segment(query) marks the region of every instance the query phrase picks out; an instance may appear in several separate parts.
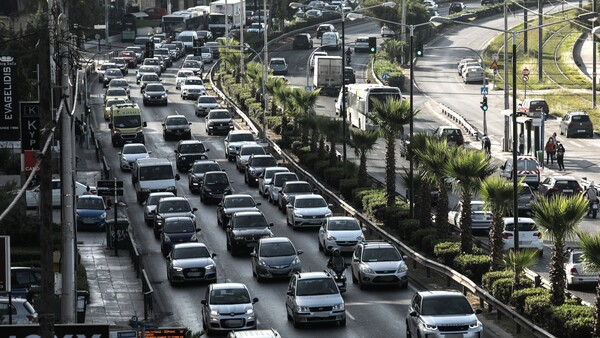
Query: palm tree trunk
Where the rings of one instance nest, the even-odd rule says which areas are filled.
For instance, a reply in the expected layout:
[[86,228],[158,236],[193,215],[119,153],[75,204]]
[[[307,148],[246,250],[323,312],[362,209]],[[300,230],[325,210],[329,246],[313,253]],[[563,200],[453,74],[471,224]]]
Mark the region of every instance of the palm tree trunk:
[[365,151],[361,151],[360,158],[360,163],[357,176],[358,186],[363,187],[367,186],[368,179],[367,168],[367,158],[366,153]]
[[491,259],[490,266],[490,271],[497,271],[501,270],[501,265],[504,245],[502,236],[504,224],[499,210],[496,209],[492,211],[493,215],[493,219],[492,228],[489,234],[490,252]]
[[387,206],[390,207],[394,206],[396,198],[395,196],[396,190],[395,182],[396,182],[396,165],[395,150],[395,135],[386,135],[386,194]]
[[564,245],[562,239],[556,239],[555,237],[554,247],[551,259],[551,267],[549,272],[549,276],[551,283],[551,301],[553,305],[558,306],[563,304],[565,296],[564,292],[566,284],[566,274],[564,268]]
[[444,238],[448,236],[450,232],[448,221],[448,194],[447,190],[446,183],[442,181],[442,182],[438,184],[438,200],[436,208],[436,225],[441,238]]
[[598,282],[598,283],[596,287],[596,293],[595,310],[594,331],[593,337],[600,337],[600,277],[599,275]]
[[415,207],[416,217],[419,221],[421,227],[429,227],[431,224],[431,189],[430,185],[425,182],[424,180],[420,180],[419,187],[416,188],[415,195]]
[[460,227],[461,233],[461,251],[468,254],[472,253],[473,242],[472,238],[471,219],[471,194],[467,192],[462,194],[463,207],[460,215],[461,219],[461,223]]

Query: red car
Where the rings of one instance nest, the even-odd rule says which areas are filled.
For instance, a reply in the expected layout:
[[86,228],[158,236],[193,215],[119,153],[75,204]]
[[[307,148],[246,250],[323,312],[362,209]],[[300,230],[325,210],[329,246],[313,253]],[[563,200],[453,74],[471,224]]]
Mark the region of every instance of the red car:
[[150,19],[161,19],[162,17],[163,16],[167,14],[167,10],[164,8],[149,8],[143,11],[147,14],[149,14],[148,15]]
[[118,57],[122,58],[123,59],[127,62],[129,68],[133,68],[137,67],[137,57],[134,51],[125,50],[118,52]]

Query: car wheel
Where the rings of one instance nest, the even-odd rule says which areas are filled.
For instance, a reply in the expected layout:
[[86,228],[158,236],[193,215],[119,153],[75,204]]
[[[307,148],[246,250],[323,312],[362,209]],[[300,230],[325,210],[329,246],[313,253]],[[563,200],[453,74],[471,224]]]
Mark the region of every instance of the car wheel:
[[153,231],[155,239],[159,239],[160,235],[157,229],[155,228],[157,227],[153,227]]
[[320,240],[318,240],[318,245],[319,251],[324,251],[324,247]]
[[568,129],[567,128],[565,132],[566,138],[570,138],[571,136]]
[[345,327],[346,325],[346,320],[345,318],[341,320],[338,322],[338,323],[340,327]]
[[226,243],[226,247],[227,251],[232,251],[231,245],[229,240],[227,239]]
[[290,222],[288,217],[286,217],[286,222],[287,226],[292,226],[292,223]]
[[568,290],[572,290],[573,286],[573,284],[567,282],[566,285],[566,289]]
[[294,328],[300,328],[301,324],[301,323],[296,320],[295,317],[292,316],[292,321]]
[[404,335],[408,338],[411,338],[412,337],[410,332],[408,320],[406,320],[406,335]]
[[246,172],[244,175],[244,183],[248,184],[249,186],[249,182],[248,177]]
[[563,130],[563,129],[561,126],[559,131],[560,135],[564,135]]
[[360,289],[363,290],[366,288],[366,287],[362,281],[362,279],[360,275],[360,271],[358,274],[357,280],[358,278],[358,284]]
[[202,203],[206,203],[205,201],[204,194],[205,193],[201,192],[200,197],[200,199]]
[[267,199],[269,203],[274,204],[274,200],[271,198],[271,194],[270,193],[267,195]]
[[144,201],[143,200],[141,194],[137,194],[136,196],[138,204],[141,205],[142,205]]
[[357,284],[358,282],[357,278],[355,277],[353,269],[351,269],[352,281],[353,284]]

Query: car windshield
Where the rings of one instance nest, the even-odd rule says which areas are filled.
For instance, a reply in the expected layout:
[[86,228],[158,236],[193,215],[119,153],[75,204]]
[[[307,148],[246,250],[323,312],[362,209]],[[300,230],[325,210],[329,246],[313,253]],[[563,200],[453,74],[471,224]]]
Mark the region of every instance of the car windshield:
[[296,175],[293,173],[289,174],[281,175],[275,175],[274,178],[274,186],[280,187],[283,186],[284,183],[288,181],[298,180],[297,175]]
[[138,71],[138,73],[152,73],[154,72],[154,68],[151,66],[141,66]]
[[128,82],[126,80],[122,79],[115,79],[110,82],[110,87],[126,87],[128,86]]
[[471,206],[471,211],[474,212],[479,212],[484,211],[484,204],[480,203],[472,203]]
[[271,65],[285,65],[285,61],[283,60],[271,60]]
[[579,186],[578,182],[574,180],[557,180],[554,185],[556,187],[554,188],[563,189],[569,189],[578,188]]
[[289,184],[291,185],[286,185],[285,191],[288,193],[299,193],[306,192],[308,193],[312,192],[312,189],[310,185],[308,184]]
[[185,81],[185,85],[196,85],[200,86],[204,85],[203,81],[200,79],[186,79]]
[[193,165],[192,172],[196,174],[201,173],[205,173],[209,171],[221,171],[219,164],[215,163],[204,163],[200,164]]
[[185,247],[181,248],[175,248],[172,252],[172,259],[178,259],[201,258],[210,258],[210,253],[206,247]]
[[224,207],[229,208],[235,208],[254,207],[255,203],[252,197],[246,196],[242,196],[244,197],[234,197],[226,198],[224,202]]
[[141,145],[133,145],[127,146],[123,148],[123,154],[138,154],[147,153],[147,150],[144,145],[140,144]]
[[518,160],[517,163],[517,171],[533,171],[538,170],[537,167],[537,163],[533,160]]
[[198,98],[198,102],[201,103],[218,103],[215,97],[211,96],[201,96]]
[[116,69],[109,69],[106,71],[106,75],[109,76],[122,76],[122,74],[120,70]]
[[310,198],[308,199],[296,199],[295,207],[298,208],[318,208],[327,207],[327,204],[325,200],[321,198]]
[[106,105],[108,107],[110,107],[117,104],[121,104],[125,103],[125,100],[119,99],[118,100],[108,99]]
[[167,220],[165,223],[162,231],[165,233],[187,233],[195,231],[195,227],[191,219],[187,218],[184,220]]
[[280,169],[274,170],[265,170],[264,177],[266,179],[271,179],[276,173],[286,171],[286,170],[282,168],[280,171]]
[[224,184],[228,184],[229,182],[227,175],[224,173],[218,173],[220,174],[215,174],[209,175],[205,177],[205,183],[208,185]]
[[187,212],[191,211],[191,208],[189,202],[185,200],[177,200],[173,201],[163,201],[159,204],[158,208],[158,212]]
[[259,256],[264,257],[268,257],[289,256],[296,255],[296,252],[293,246],[290,242],[276,242],[274,243],[263,243],[260,248]]
[[232,142],[250,141],[254,141],[254,137],[253,134],[249,133],[242,133],[238,134],[234,134],[230,135],[229,141]]
[[[520,222],[519,224],[518,222],[519,230],[520,231],[537,231],[537,226],[532,222]],[[514,231],[514,223],[508,223],[510,224],[506,224],[505,229],[507,231]]]
[[182,68],[200,68],[200,64],[196,61],[187,61],[183,64]]
[[179,151],[182,153],[203,153],[206,151],[204,145],[201,143],[194,143],[192,144],[182,144],[180,147]]
[[276,160],[274,158],[270,157],[266,158],[254,158],[251,163],[250,165],[254,167],[263,167],[276,166],[277,164]]
[[147,200],[146,205],[157,205],[160,199],[164,197],[170,197],[174,195],[170,194],[168,195],[153,195],[149,196]]
[[233,304],[237,304],[250,303],[250,297],[246,289],[240,288],[236,289],[213,289],[210,294],[210,304],[219,305]]
[[460,315],[473,314],[473,311],[471,305],[463,295],[455,297],[427,298],[423,299],[421,311],[421,315],[428,316],[455,315]]
[[144,62],[145,65],[160,65],[160,60],[156,59],[146,59]]
[[125,96],[127,95],[126,91],[122,88],[112,88],[107,90],[106,96]]
[[338,294],[339,292],[337,287],[333,278],[316,278],[312,279],[298,279],[298,282],[296,296],[310,296],[319,295]]
[[77,209],[101,210],[104,210],[105,208],[103,201],[101,198],[78,198],[77,203]]
[[179,117],[176,117],[168,118],[165,123],[167,125],[187,125],[188,123],[187,119],[183,116]]
[[113,116],[113,123],[116,128],[136,128],[141,126],[141,116],[137,115],[127,115],[123,116]]
[[147,85],[146,90],[148,92],[164,92],[165,90],[163,86],[159,84],[155,84],[157,85]]
[[360,230],[360,227],[358,223],[355,219],[344,219],[340,220],[330,220],[328,224],[328,229],[334,231],[347,231]]
[[228,111],[211,111],[209,114],[209,118],[214,119],[220,119],[228,118],[232,117],[230,116]]
[[191,71],[180,71],[177,75],[178,78],[184,78],[189,76],[193,76],[195,74]]
[[236,218],[235,225],[236,228],[264,228],[268,227],[266,220],[264,216],[259,214],[260,215],[247,215],[241,216]]
[[382,248],[367,248],[363,253],[363,262],[374,262],[393,261],[397,261],[402,260],[398,252],[395,248],[389,247],[384,247]]
[[573,121],[578,122],[589,122],[590,120],[589,116],[587,115],[573,115],[572,118]]
[[140,181],[154,180],[173,179],[174,175],[173,174],[173,170],[171,165],[158,165],[154,166],[145,166],[140,169]]
[[251,154],[259,155],[263,155],[265,154],[265,150],[260,146],[252,146],[250,147],[242,147],[240,151],[240,155],[253,155]]
[[577,264],[579,263],[583,263],[584,261],[584,257],[583,253],[573,253],[573,263]]

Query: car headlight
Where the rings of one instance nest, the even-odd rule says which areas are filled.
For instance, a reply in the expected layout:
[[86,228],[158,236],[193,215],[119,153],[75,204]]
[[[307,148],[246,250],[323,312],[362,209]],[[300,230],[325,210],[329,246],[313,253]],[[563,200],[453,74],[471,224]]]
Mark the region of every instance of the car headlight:
[[165,98],[168,96],[166,94],[162,94],[161,97],[161,98]]
[[303,215],[300,213],[296,211],[294,211],[294,216],[298,218],[303,218]]
[[310,311],[309,307],[305,306],[297,306],[296,310],[297,310],[298,313],[309,313]]
[[194,242],[198,240],[197,235],[198,234],[193,234],[190,239],[190,241]]
[[166,188],[166,191],[170,192],[171,191],[176,191],[176,187],[174,186],[170,186]]
[[299,265],[300,263],[301,262],[299,257],[297,256],[296,256],[293,261],[292,264],[293,265]]
[[121,158],[122,162],[128,162],[126,158],[124,157]]
[[336,237],[332,236],[333,235],[329,235],[325,238],[330,241],[335,240],[336,240]]
[[105,211],[104,213],[100,214],[99,218],[101,219],[105,219],[107,215],[107,214]]
[[246,310],[246,314],[249,315],[254,313],[253,309],[251,308],[250,308]]
[[360,268],[364,273],[373,274],[374,274],[374,272],[372,268],[367,265],[363,264],[362,264]]
[[398,273],[404,272],[408,270],[408,268],[405,262],[403,260],[402,263],[401,261],[397,270]]
[[363,242],[365,239],[366,238],[362,235],[359,236],[355,239],[360,242]]
[[332,216],[332,212],[330,211],[326,213],[325,216],[326,217],[331,217]]
[[333,306],[332,310],[337,311],[344,310],[344,303],[339,303],[341,304],[337,304]]
[[225,188],[224,191],[226,192],[231,191],[231,187],[229,186]]
[[469,324],[469,328],[477,328],[481,326],[481,322],[477,321],[474,323]]
[[174,270],[178,272],[184,271],[183,270],[183,268],[179,267],[173,267],[173,271]]
[[211,316],[218,316],[219,314],[220,313],[216,310],[211,310],[210,313]]
[[185,161],[186,159],[186,157],[185,156],[181,156],[180,159],[181,160]]
[[150,189],[148,188],[141,188],[141,192],[145,193],[149,193],[150,191]]
[[150,95],[149,96],[148,92],[144,92],[143,96],[144,94],[144,97],[149,97]]
[[205,185],[204,186],[204,190],[207,192],[211,192],[212,190],[212,188],[210,188]]
[[259,266],[266,267],[267,265],[266,263],[263,259],[259,259],[258,262]]
[[243,240],[245,238],[242,236],[236,236],[235,235],[234,240],[239,241],[239,240]]
[[169,236],[167,235],[164,236],[164,241],[167,242],[171,242],[171,240]]
[[428,330],[437,330],[437,326],[436,325],[432,325],[427,323],[423,323],[423,326]]
[[235,150],[235,146],[230,145],[229,147],[228,145],[228,149],[231,150]]
[[209,264],[211,265],[207,265],[205,268],[205,270],[213,270],[215,269],[215,265],[213,264]]

